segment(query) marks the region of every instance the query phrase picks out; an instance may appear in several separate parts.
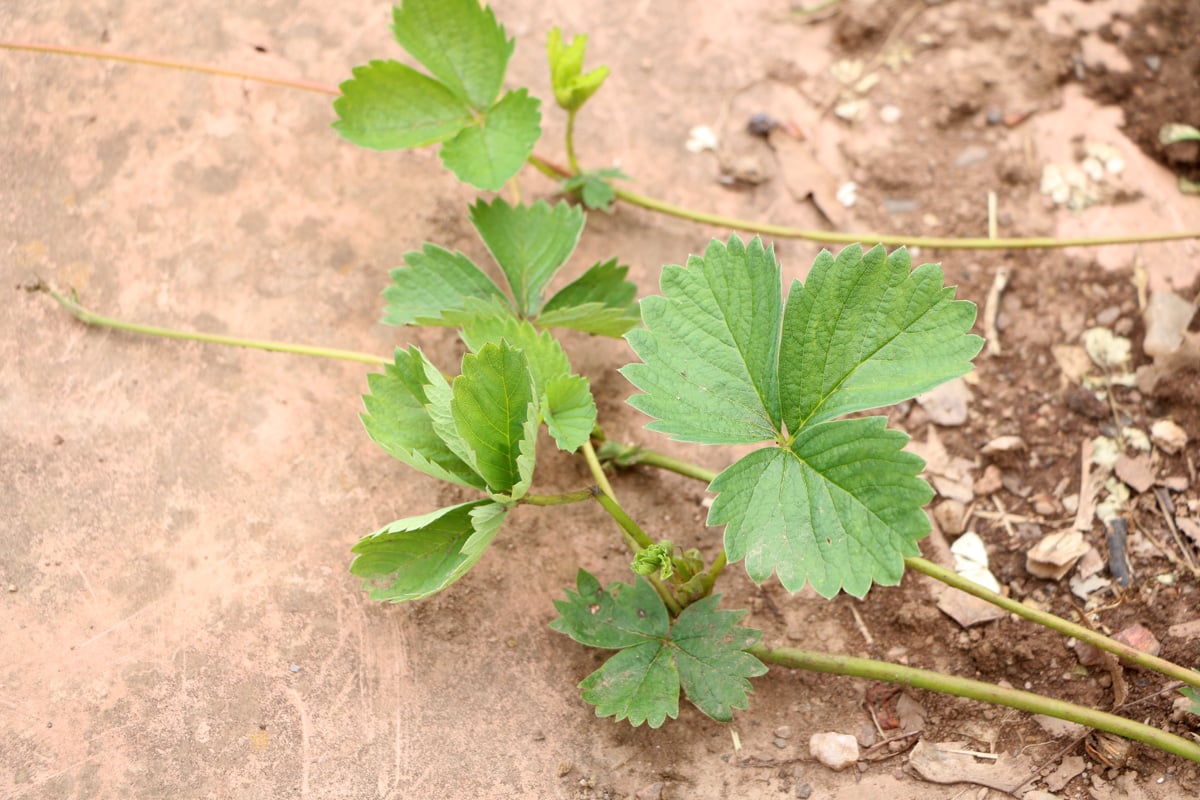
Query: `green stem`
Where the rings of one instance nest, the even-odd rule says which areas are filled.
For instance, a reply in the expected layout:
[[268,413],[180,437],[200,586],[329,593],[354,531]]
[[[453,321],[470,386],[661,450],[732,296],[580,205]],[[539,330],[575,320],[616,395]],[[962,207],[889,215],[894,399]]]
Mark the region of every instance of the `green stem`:
[[[926,575],[947,585],[982,599],[1005,610],[1070,637],[1087,643],[1143,667],[1196,687],[1200,687],[1200,673],[1143,652],[1052,614],[1035,609],[987,589],[953,572],[922,558],[909,557],[905,559],[906,567]],[[651,450],[640,450],[637,463],[655,466],[708,483],[715,479],[717,473],[699,466],[668,457]]]
[[710,595],[717,580],[727,564],[727,556],[726,551],[722,548],[707,572],[704,579],[705,589],[704,596]]
[[[899,234],[884,234],[867,232],[849,233],[798,228],[718,215],[673,204],[623,189],[614,188],[616,197],[627,203],[670,216],[698,223],[774,237],[837,244],[882,244],[886,246],[916,246],[941,249],[993,250],[1000,249],[1045,249],[1143,243],[1193,239],[1200,239],[1200,231],[1191,231],[1061,239],[1051,237],[985,238],[922,237]],[[527,161],[544,174],[556,179],[570,177],[573,172],[533,154]]]
[[521,499],[519,503],[537,506],[554,506],[581,502],[592,499],[595,494],[591,488],[571,492],[548,495],[527,495]]
[[569,110],[567,116],[566,130],[565,137],[565,145],[568,164],[572,174],[577,175],[581,172],[574,148],[574,127],[577,111],[575,110]]
[[85,324],[98,326],[145,335],[171,339],[197,341],[206,343],[247,348],[377,365],[386,365],[393,362],[389,359],[361,352],[266,340],[259,340],[179,330],[123,321],[95,313],[83,307],[73,298],[69,298],[47,287],[43,287],[46,292],[75,317]]
[[650,538],[640,527],[623,509],[617,501],[611,496],[603,493],[595,494],[595,498],[599,503],[613,518],[634,543],[632,547],[635,553],[643,549],[650,547],[654,544]]
[[711,483],[716,478],[717,473],[704,467],[680,460],[652,450],[642,449],[636,456],[633,463],[656,467],[707,483]]
[[972,699],[1066,720],[1137,741],[1196,762],[1200,763],[1200,745],[1153,727],[1112,714],[1024,691],[1005,688],[979,681],[944,675],[936,672],[867,659],[806,651],[790,647],[768,648],[760,645],[748,648],[748,652],[764,661],[786,667],[883,681]]
[[594,480],[603,493],[609,497],[615,500],[615,494],[593,447],[590,440],[582,444],[582,451]]
[[907,567],[1043,626],[1118,656],[1142,667],[1157,672],[1195,687],[1200,687],[1200,672],[1196,672],[1144,652],[1104,636],[1086,627],[1070,622],[1050,613],[1035,609],[983,587],[955,573],[922,558],[909,557],[904,560]]

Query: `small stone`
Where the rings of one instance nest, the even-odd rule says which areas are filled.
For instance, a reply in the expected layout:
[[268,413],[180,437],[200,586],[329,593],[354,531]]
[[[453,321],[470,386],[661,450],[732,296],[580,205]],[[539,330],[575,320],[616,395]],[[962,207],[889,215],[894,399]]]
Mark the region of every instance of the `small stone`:
[[789,726],[781,726],[775,729],[774,734],[777,738],[784,739],[790,739],[793,735],[793,729]]
[[1120,315],[1120,307],[1116,306],[1109,306],[1096,314],[1096,324],[1107,327],[1112,325]]
[[556,773],[559,778],[563,778],[570,774],[573,769],[573,763],[569,760],[564,760],[559,762]]
[[1004,120],[1004,114],[1003,110],[997,107],[990,107],[986,113],[986,121],[989,126],[993,126],[1000,125]]
[[989,152],[987,148],[979,145],[969,145],[962,150],[955,160],[954,165],[959,168],[966,168],[985,161],[989,156]]
[[1144,62],[1149,70],[1155,73],[1159,72],[1162,66],[1162,58],[1160,55],[1152,54],[1145,55]]
[[1024,441],[1020,436],[1012,435],[1006,435],[997,437],[986,444],[982,447],[980,452],[986,455],[990,455],[1024,450],[1026,446]]
[[1163,419],[1155,422],[1151,427],[1150,433],[1152,442],[1166,453],[1174,455],[1180,452],[1186,445],[1188,441],[1188,435],[1180,426],[1170,419]]
[[997,492],[1002,488],[1003,482],[1003,476],[1001,470],[995,465],[990,465],[985,468],[984,474],[974,483],[974,492],[978,495],[984,496],[993,494]]
[[291,673],[299,673],[301,670],[301,666],[297,664],[293,663],[288,666]]
[[962,533],[965,529],[965,518],[966,506],[963,502],[953,499],[947,499],[940,502],[934,507],[933,514],[941,530],[947,535],[956,536]]
[[643,788],[634,795],[639,800],[661,800],[664,787],[664,782],[657,782]]
[[806,800],[812,796],[812,789],[810,784],[804,782],[796,784],[795,795],[802,800]]
[[763,112],[758,112],[751,117],[747,124],[747,132],[753,135],[765,137],[773,130],[779,126],[779,122],[770,115]]
[[785,749],[788,745],[787,739],[779,738],[775,738],[773,744],[779,749]]
[[859,746],[854,736],[831,732],[814,734],[810,739],[810,754],[825,766],[836,771],[840,771],[856,763],[859,757]]
[[1151,631],[1139,623],[1135,623],[1114,635],[1115,640],[1153,656],[1158,656],[1161,651],[1161,645]]
[[14,584],[9,584],[6,590],[10,593],[14,593],[18,591],[18,587]]
[[902,116],[902,110],[897,106],[889,104],[882,107],[879,111],[879,116],[882,122],[886,124],[893,124],[899,121]]
[[938,425],[952,427],[964,425],[967,419],[967,406],[973,396],[963,378],[957,378],[917,397],[916,401],[927,414],[932,422]]
[[1058,507],[1053,498],[1044,493],[1040,493],[1033,496],[1031,499],[1035,513],[1043,517],[1055,515],[1058,511]]

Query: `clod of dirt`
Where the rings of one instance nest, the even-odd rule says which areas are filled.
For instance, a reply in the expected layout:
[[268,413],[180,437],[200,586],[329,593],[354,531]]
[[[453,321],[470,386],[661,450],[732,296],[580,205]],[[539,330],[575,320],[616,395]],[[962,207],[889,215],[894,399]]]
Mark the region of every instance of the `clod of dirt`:
[[1166,453],[1173,455],[1178,453],[1187,445],[1188,436],[1185,430],[1169,418],[1154,422],[1150,430],[1152,442]]
[[832,732],[814,733],[810,739],[810,754],[821,763],[832,770],[840,771],[856,763],[859,757],[859,748],[857,740],[854,736]]
[[1139,623],[1135,623],[1114,635],[1115,640],[1153,656],[1157,656],[1161,651],[1161,646],[1158,640],[1149,629]]

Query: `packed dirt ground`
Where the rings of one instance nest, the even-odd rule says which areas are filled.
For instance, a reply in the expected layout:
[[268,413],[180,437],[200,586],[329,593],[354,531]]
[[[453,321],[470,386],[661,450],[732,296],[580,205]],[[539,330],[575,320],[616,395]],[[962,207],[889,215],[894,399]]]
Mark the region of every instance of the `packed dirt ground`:
[[[607,581],[628,578],[628,559],[611,521],[596,507],[524,508],[477,568],[441,596],[406,606],[373,605],[346,570],[353,542],[391,520],[457,501],[459,494],[392,461],[367,439],[357,418],[367,367],[88,330],[30,288],[39,280],[78,290],[85,305],[125,320],[378,352],[413,341],[445,369],[458,362],[463,347],[443,330],[400,331],[377,325],[387,270],[426,240],[487,260],[464,215],[475,192],[456,185],[431,151],[380,154],[354,148],[331,132],[330,98],[235,79],[0,50],[4,114],[0,116],[0,267],[7,292],[0,327],[0,798],[293,798],[931,798],[1185,798],[1200,795],[1200,768],[1170,755],[1040,723],[1028,715],[919,691],[894,694],[860,680],[772,669],[730,726],[687,707],[658,731],[596,718],[575,687],[605,657],[549,630],[553,603],[581,565]],[[498,0],[493,8],[518,42],[508,81],[550,99],[543,47],[549,27],[590,35],[589,62],[609,64],[613,75],[579,118],[579,155],[589,167],[620,165],[637,191],[716,213],[814,229],[953,236],[1082,236],[1200,229],[1200,198],[1181,193],[1178,178],[1200,179],[1200,145],[1159,143],[1163,123],[1200,124],[1200,6],[1191,0],[843,0],[815,13],[781,0],[733,4]],[[968,379],[889,412],[927,461],[936,531],[922,546],[938,562],[966,531],[983,539],[991,570],[1010,596],[1113,634],[1141,624],[1170,661],[1200,668],[1200,345],[1186,318],[1173,329],[1145,316],[1155,294],[1191,303],[1200,287],[1200,241],[1094,248],[913,251],[914,262],[940,261],[960,296],[977,302],[988,345]],[[754,586],[736,564],[722,578],[725,608],[745,608],[766,642],[881,658],[1024,688],[1130,716],[1195,739],[1200,725],[1158,675],[1100,660],[1052,633],[1007,616],[967,626],[941,609],[936,585],[912,575],[859,601]],[[173,57],[335,84],[370,58],[397,58],[386,3],[198,2],[168,9],[147,0],[0,2],[0,37]],[[591,216],[574,265],[618,255],[644,293],[656,291],[658,271],[728,233],[624,206]],[[712,556],[721,532],[704,527],[704,485],[639,467],[613,477],[624,504],[649,531]],[[575,367],[591,379],[606,432],[720,470],[733,454],[670,443],[645,431],[616,369],[632,358],[626,344],[566,337]],[[1109,524],[1083,525],[1061,579],[1031,574],[1029,552],[1107,501],[1126,529],[1130,585],[1114,581]],[[857,768],[832,773],[809,756],[810,733],[855,734],[865,749]],[[586,467],[546,445],[539,454],[539,491],[569,491],[589,483]],[[775,240],[786,278],[801,277],[820,244]],[[951,762],[949,783],[932,782],[929,747],[945,742],[981,755]],[[544,103],[541,154],[561,162],[564,118]],[[556,187],[528,169],[525,196],[552,197]],[[1097,338],[1130,355],[1097,367]],[[1111,475],[1088,455],[1115,445]],[[1146,352],[1147,327],[1175,340]]]

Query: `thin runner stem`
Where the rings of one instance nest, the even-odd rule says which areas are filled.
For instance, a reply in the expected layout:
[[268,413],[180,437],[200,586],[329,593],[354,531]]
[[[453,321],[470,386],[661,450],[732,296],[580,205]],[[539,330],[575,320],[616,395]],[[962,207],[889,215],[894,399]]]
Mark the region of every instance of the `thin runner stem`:
[[94,313],[80,305],[74,297],[67,297],[43,285],[44,290],[76,318],[86,324],[157,337],[239,347],[377,365],[392,364],[391,360],[380,356],[354,351],[267,340],[261,340],[196,332],[192,332],[124,321]]
[[808,651],[787,647],[769,648],[758,644],[746,651],[764,661],[786,667],[876,680],[958,696],[1066,720],[1137,741],[1196,762],[1200,763],[1200,745],[1153,727],[1115,715],[1032,693],[916,668],[867,659]]
[[527,495],[518,502],[535,506],[550,506],[570,504],[593,499],[594,493],[591,488],[564,493],[547,495]]

